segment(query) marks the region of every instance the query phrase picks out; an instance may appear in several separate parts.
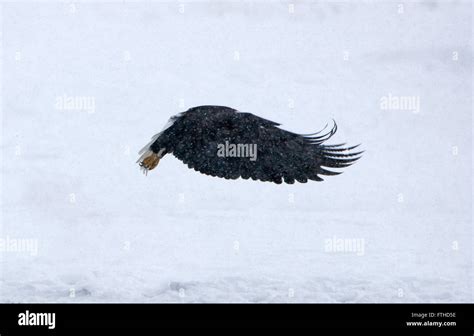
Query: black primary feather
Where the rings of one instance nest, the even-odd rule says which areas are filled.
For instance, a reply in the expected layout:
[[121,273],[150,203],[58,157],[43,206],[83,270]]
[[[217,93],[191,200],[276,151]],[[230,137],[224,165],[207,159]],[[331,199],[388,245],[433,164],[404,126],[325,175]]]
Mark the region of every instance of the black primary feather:
[[[344,147],[346,144],[330,145],[323,144],[337,132],[337,125],[334,120],[334,126],[327,133],[297,134],[279,128],[280,124],[249,113],[222,106],[198,106],[171,118],[167,127],[153,138],[151,143],[141,151],[140,165],[147,171],[148,167],[143,163],[146,156],[156,154],[160,158],[169,152],[191,168],[204,174],[229,179],[243,178],[278,183],[284,182],[291,184],[297,181],[305,184],[308,180],[323,181],[322,175],[337,175],[342,172],[330,170],[348,167],[360,158],[361,152],[352,152],[359,146]],[[255,161],[247,157],[219,156],[218,151],[225,143],[255,146],[256,150]]]

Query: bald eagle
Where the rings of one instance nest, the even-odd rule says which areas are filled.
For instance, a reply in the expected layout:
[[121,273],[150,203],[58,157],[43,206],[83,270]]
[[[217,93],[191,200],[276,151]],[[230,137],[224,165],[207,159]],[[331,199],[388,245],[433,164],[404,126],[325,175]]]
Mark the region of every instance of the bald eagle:
[[344,147],[345,144],[329,145],[322,144],[335,134],[337,130],[336,122],[329,132],[321,135],[322,131],[311,134],[296,134],[279,128],[280,124],[246,112],[240,112],[232,108],[223,106],[198,106],[171,117],[161,132],[155,135],[152,139],[139,153],[138,163],[145,174],[156,167],[164,155],[171,153],[189,167],[204,174],[229,179],[240,178],[272,182],[280,184],[284,181],[290,185],[297,181],[305,184],[308,180],[323,181],[321,175],[337,175],[342,172],[327,170],[348,167],[359,159],[362,152],[350,152],[358,146]]

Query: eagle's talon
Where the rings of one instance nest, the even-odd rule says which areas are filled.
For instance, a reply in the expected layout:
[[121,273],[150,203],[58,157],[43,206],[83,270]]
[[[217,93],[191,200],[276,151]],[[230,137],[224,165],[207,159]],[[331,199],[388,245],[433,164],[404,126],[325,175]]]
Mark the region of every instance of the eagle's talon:
[[146,174],[148,170],[151,170],[155,168],[158,164],[160,160],[160,158],[157,153],[152,152],[147,156],[139,163],[140,167],[142,167]]

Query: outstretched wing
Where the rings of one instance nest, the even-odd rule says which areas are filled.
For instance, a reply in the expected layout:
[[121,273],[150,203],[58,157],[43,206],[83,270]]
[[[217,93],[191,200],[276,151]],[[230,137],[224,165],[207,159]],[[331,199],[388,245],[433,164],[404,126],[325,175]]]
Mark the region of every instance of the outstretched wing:
[[[296,134],[279,128],[280,124],[261,118],[250,113],[238,113],[228,113],[213,122],[213,127],[186,127],[186,135],[176,143],[170,150],[176,157],[195,170],[208,175],[232,179],[240,178],[274,182],[279,184],[284,182],[291,184],[296,181],[304,183],[308,180],[322,181],[321,175],[337,175],[342,172],[329,170],[333,168],[343,168],[349,166],[359,159],[362,152],[350,152],[358,146],[346,147],[342,144],[328,146],[322,144],[338,131],[335,121],[333,128],[327,133],[323,134],[317,133],[305,135]],[[247,145],[256,150],[256,156],[250,157],[218,156],[218,149],[226,143],[230,145]]]

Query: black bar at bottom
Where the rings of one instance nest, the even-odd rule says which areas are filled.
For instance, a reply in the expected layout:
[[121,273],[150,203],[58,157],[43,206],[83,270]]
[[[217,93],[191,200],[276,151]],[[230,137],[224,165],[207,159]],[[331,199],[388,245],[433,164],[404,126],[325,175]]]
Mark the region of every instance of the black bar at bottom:
[[[0,332],[2,336],[18,334],[49,334],[57,332],[100,330],[145,330],[204,328],[244,329],[251,328],[279,329],[348,330],[382,331],[390,329],[406,334],[454,335],[459,334],[472,336],[474,334],[473,305],[469,304],[0,304]],[[43,313],[54,313],[54,330],[52,327],[51,316]]]

